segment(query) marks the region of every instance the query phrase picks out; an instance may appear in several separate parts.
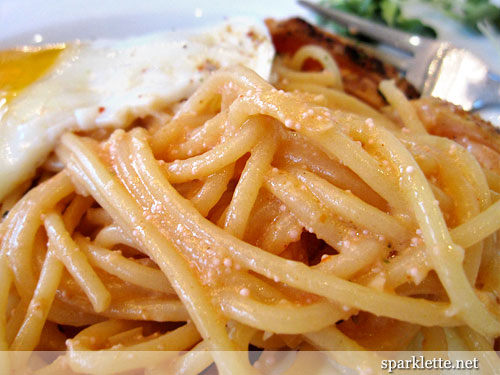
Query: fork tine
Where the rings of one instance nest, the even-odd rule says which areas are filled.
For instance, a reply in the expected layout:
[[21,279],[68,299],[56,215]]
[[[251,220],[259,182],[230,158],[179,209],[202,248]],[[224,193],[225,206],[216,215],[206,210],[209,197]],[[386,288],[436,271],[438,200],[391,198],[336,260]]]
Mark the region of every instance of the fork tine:
[[374,39],[407,52],[414,53],[425,38],[404,32],[369,21],[357,16],[333,9],[328,8],[311,2],[306,0],[298,0],[298,3],[308,8],[321,15],[347,27],[354,29],[361,34],[368,36]]
[[393,66],[397,69],[405,73],[409,68],[412,58],[398,51],[400,53],[394,53],[388,50],[379,48],[374,48],[373,46],[366,43],[359,43],[358,45],[364,50],[372,56],[380,60]]

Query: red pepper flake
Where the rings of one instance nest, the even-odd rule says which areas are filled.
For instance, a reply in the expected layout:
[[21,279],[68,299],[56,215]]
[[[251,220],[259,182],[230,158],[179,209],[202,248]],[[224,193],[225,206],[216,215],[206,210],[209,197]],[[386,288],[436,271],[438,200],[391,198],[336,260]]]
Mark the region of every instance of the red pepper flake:
[[200,71],[205,71],[212,72],[220,68],[220,64],[216,61],[214,61],[210,59],[206,59],[205,61],[197,66],[197,70]]
[[102,106],[98,108],[98,111],[99,113],[103,113],[105,111],[105,107],[102,107]]

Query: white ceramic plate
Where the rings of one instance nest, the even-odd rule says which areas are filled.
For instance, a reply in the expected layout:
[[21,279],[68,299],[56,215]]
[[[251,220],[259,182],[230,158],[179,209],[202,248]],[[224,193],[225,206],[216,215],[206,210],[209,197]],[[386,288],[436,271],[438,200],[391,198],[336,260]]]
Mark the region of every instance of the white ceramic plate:
[[[315,18],[311,13],[298,6],[295,0],[258,0],[250,1],[228,0],[212,0],[208,1],[192,0],[172,1],[162,0],[0,0],[0,49],[29,44],[60,42],[77,39],[90,39],[106,37],[122,37],[147,33],[156,31],[203,25],[219,21],[226,17],[238,15],[251,15],[262,19],[267,17],[282,18],[297,15],[314,22]],[[427,22],[438,30],[440,38],[449,40],[457,45],[470,49],[488,63],[494,70],[498,69],[500,57],[485,38],[467,32],[454,21],[440,14],[431,8],[419,5],[415,6],[410,0],[405,9],[408,15],[423,17]],[[493,122],[500,124],[500,107],[483,111],[482,116]]]
[[133,35],[162,30],[202,25],[221,20],[225,17],[239,15],[250,15],[262,18],[269,17],[282,18],[292,15],[306,16],[310,14],[297,5],[294,0],[243,1],[233,0],[212,0],[208,1],[192,0],[175,1],[155,0],[1,0],[0,4],[0,48],[12,47],[21,44],[26,44],[67,41],[79,38],[116,37]]

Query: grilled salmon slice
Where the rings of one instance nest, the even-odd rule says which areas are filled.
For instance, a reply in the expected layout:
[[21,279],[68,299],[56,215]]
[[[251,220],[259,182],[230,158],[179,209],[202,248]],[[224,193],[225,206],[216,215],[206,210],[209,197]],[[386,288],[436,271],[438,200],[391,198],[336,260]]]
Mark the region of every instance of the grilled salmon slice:
[[[371,56],[362,49],[358,47],[349,39],[334,35],[314,26],[299,18],[293,18],[282,21],[267,19],[266,23],[271,35],[273,43],[278,54],[287,55],[293,55],[301,46],[313,44],[320,46],[328,50],[338,65],[342,76],[345,91],[376,108],[381,108],[387,104],[383,97],[378,90],[378,86],[381,81],[387,79],[394,79],[398,87],[411,99],[420,97],[419,93],[409,82],[405,80],[393,66],[382,62],[378,59]],[[303,68],[313,70],[317,67],[311,64]]]

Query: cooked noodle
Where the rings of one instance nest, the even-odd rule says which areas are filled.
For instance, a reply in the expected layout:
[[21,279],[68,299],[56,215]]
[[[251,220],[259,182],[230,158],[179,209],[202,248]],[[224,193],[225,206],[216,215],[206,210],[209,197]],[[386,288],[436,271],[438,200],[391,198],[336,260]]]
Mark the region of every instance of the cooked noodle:
[[[56,162],[65,166],[60,172],[44,171],[52,176],[29,187],[20,187],[2,202],[2,211],[9,211],[1,226],[0,281],[0,348],[4,350],[67,349],[68,355],[38,372],[42,374],[64,367],[89,373],[115,373],[137,368],[161,369],[166,356],[114,357],[114,361],[93,356],[86,350],[189,350],[169,365],[180,373],[199,373],[213,361],[222,374],[255,373],[245,352],[251,344],[262,349],[379,350],[404,350],[421,335],[424,350],[447,350],[452,336],[470,350],[492,350],[500,333],[498,232],[500,228],[499,176],[452,139],[430,134],[414,105],[389,81],[379,87],[394,111],[379,112],[343,91],[340,70],[327,52],[318,47],[304,47],[291,59],[276,59],[274,86],[243,67],[215,72],[166,124],[145,123],[128,131],[118,130],[105,142],[66,133],[56,151]],[[324,63],[322,72],[301,72],[302,65],[308,58]],[[374,353],[366,352],[364,362],[379,366]],[[336,358],[347,365],[356,359],[348,357]]]

